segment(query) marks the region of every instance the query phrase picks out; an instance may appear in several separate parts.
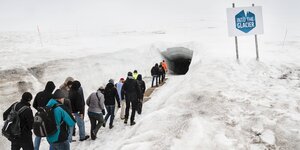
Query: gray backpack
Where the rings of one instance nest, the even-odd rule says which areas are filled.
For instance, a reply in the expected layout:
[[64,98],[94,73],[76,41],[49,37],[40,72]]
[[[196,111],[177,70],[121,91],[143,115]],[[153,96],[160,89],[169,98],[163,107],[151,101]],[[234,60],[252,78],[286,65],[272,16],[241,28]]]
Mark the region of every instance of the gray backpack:
[[17,112],[16,107],[16,105],[19,103],[15,103],[8,116],[4,123],[4,125],[2,129],[2,135],[6,137],[9,141],[19,138],[21,134],[20,119],[19,114],[21,113],[28,108],[29,108],[28,106],[24,106],[19,109]]

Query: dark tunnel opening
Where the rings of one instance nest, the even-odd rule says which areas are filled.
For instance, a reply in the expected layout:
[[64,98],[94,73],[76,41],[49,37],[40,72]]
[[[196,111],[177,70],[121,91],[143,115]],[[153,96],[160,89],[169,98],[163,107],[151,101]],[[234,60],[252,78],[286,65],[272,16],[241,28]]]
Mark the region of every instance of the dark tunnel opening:
[[168,65],[169,71],[172,74],[179,75],[183,75],[187,73],[188,72],[191,61],[192,61],[193,51],[187,48],[183,47],[171,47],[173,48],[168,48],[166,51],[162,52],[162,54],[166,61]]

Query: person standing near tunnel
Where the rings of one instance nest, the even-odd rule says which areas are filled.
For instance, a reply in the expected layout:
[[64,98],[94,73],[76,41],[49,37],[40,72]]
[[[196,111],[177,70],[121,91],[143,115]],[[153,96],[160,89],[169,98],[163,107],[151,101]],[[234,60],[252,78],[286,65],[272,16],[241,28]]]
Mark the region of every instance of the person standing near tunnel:
[[159,84],[162,84],[164,80],[165,71],[162,65],[162,61],[159,66]]
[[155,66],[152,67],[151,71],[152,79],[152,83],[151,87],[153,87],[154,81],[155,79],[156,83],[156,86],[158,86],[158,80],[159,70],[158,65],[156,62]]
[[168,69],[167,64],[165,60],[163,60],[162,63],[162,65],[165,70],[165,72],[168,72]]
[[164,70],[164,73],[162,78],[163,78],[164,81],[165,79],[166,74],[168,71],[167,62],[166,64],[165,60],[162,61],[162,66]]

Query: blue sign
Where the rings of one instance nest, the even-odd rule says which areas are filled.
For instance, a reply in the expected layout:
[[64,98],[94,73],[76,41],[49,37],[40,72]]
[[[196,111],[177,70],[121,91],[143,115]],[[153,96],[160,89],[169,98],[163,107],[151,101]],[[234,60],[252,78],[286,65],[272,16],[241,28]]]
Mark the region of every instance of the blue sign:
[[256,21],[255,14],[254,14],[251,12],[250,11],[246,14],[244,10],[242,10],[242,11],[238,13],[235,17],[236,28],[241,31],[245,33],[248,33],[249,32],[256,27]]

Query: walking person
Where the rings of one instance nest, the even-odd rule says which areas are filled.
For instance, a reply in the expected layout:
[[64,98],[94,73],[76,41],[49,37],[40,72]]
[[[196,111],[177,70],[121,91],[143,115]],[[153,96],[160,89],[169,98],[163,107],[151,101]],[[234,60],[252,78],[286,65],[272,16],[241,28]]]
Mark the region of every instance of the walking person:
[[107,113],[105,117],[104,127],[106,123],[109,117],[110,117],[109,129],[112,129],[113,127],[113,122],[115,114],[114,115],[115,107],[115,102],[117,101],[118,108],[120,108],[120,101],[117,90],[114,86],[113,81],[114,80],[110,79],[108,84],[106,85],[104,93],[105,103],[104,101],[107,112]]
[[86,135],[85,130],[84,118],[85,106],[85,101],[83,98],[83,92],[81,87],[81,83],[77,80],[73,82],[69,93],[69,97],[71,102],[72,108],[72,112],[75,117],[76,122],[79,129],[79,141],[83,141],[88,139],[89,137],[89,135]]
[[141,90],[141,92],[140,97],[141,95],[140,99],[138,99],[137,113],[139,114],[143,113],[142,112],[143,99],[146,88],[145,82],[143,81],[142,76],[140,73],[137,77],[137,81]]
[[159,79],[160,83],[163,83],[164,82],[165,74],[165,70],[163,66],[162,65],[162,61],[159,66]]
[[125,110],[126,104],[125,99],[122,99],[121,91],[124,83],[124,78],[120,78],[119,82],[118,83],[117,82],[115,86],[117,90],[120,101],[121,108],[120,117],[122,120],[125,119]]
[[91,139],[94,140],[98,137],[97,136],[98,131],[103,124],[104,122],[103,115],[105,115],[104,96],[101,92],[100,90],[104,88],[102,87],[101,87],[95,92],[91,93],[86,102],[86,104],[89,106],[88,111],[88,115],[90,120],[91,126],[90,132],[91,136]]
[[124,124],[125,123],[126,125],[129,117],[129,110],[131,105],[132,110],[130,118],[130,125],[134,125],[135,123],[135,113],[137,109],[137,107],[138,99],[141,98],[140,93],[141,95],[139,84],[138,86],[137,80],[134,79],[132,73],[133,72],[128,72],[127,76],[128,76],[126,80],[123,85],[122,92],[123,92],[122,95],[123,98],[125,94],[126,105],[125,116]]
[[70,150],[70,144],[68,140],[68,135],[69,131],[68,128],[74,126],[75,124],[75,120],[70,112],[67,111],[65,106],[63,105],[64,101],[64,93],[59,89],[58,89],[54,92],[53,97],[54,98],[50,100],[47,105],[49,107],[53,107],[56,105],[58,106],[53,109],[53,110],[55,121],[57,127],[57,131],[53,134],[49,136],[47,136],[47,140],[50,144],[53,150]]
[[33,116],[32,110],[30,107],[30,101],[32,100],[32,96],[31,93],[27,92],[23,93],[21,100],[20,101],[20,102],[15,103],[8,108],[3,114],[3,120],[4,120],[8,119],[9,115],[14,108],[15,111],[19,111],[20,126],[21,132],[20,136],[14,139],[11,139],[11,150],[20,150],[21,148],[24,150],[33,150],[34,148],[32,138],[32,133],[31,131],[34,119]]
[[72,77],[68,77],[64,80],[66,81],[59,87],[60,90],[61,88],[61,90],[64,94],[66,98],[65,99],[69,97],[69,91],[73,81],[74,81],[74,78]]
[[134,70],[133,75],[133,77],[136,81],[138,74],[137,70]]
[[[35,97],[33,102],[33,106],[37,111],[38,107],[45,107],[46,105],[53,96],[53,94],[52,94],[56,86],[55,85],[52,81],[48,81],[46,85],[44,90],[39,92]],[[35,137],[34,146],[34,150],[39,150],[40,145],[42,137],[37,136]]]
[[160,64],[158,67],[158,77],[159,83],[160,85],[163,81],[163,74],[164,70],[161,63]]
[[152,83],[151,87],[155,86],[153,85],[154,83],[154,79],[156,82],[156,86],[158,86],[158,80],[159,70],[158,65],[156,62],[155,66],[152,67],[151,71],[152,79]]
[[[69,98],[69,92],[71,87],[74,80],[72,77],[67,77],[65,81],[60,87],[61,91],[63,92],[65,97],[64,100],[64,104],[68,110],[68,111],[72,113],[72,107],[71,102]],[[74,127],[73,125],[71,128],[70,126],[68,133],[69,133],[68,137],[69,135],[68,139],[71,144],[72,141],[76,141],[74,140],[72,140],[72,134],[75,128]]]
[[163,60],[162,63],[162,65],[166,73],[168,72],[168,68],[167,64],[165,60]]

